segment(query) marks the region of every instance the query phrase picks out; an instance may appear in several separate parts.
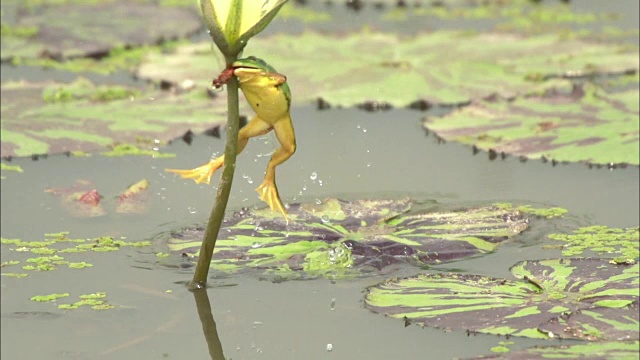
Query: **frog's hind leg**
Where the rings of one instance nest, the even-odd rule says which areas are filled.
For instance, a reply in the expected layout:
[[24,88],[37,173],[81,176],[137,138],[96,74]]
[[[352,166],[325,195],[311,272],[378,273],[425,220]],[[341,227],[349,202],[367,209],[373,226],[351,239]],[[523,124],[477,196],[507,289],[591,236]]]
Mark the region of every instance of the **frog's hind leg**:
[[[177,174],[186,179],[192,179],[197,183],[209,183],[214,172],[224,165],[224,155],[211,160],[208,163],[193,169],[188,170],[170,169],[165,169],[165,171]],[[256,116],[239,131],[238,140],[238,148],[237,153],[240,153],[245,147],[249,138],[262,135],[270,131],[271,129],[271,125]]]
[[262,184],[256,190],[259,194],[261,199],[269,205],[272,211],[280,211],[288,222],[287,213],[280,198],[277,187],[275,177],[275,168],[284,162],[292,156],[296,149],[295,135],[292,124],[290,119],[285,119],[289,121],[277,121],[274,125],[275,134],[281,146],[272,156],[268,164],[266,174]]

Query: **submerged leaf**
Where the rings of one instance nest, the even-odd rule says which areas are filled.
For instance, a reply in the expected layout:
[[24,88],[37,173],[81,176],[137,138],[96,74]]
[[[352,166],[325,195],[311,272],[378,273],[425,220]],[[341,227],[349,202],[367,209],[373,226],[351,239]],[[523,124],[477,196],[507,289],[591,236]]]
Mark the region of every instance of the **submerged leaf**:
[[126,214],[142,214],[149,210],[150,203],[149,184],[148,180],[144,179],[128,187],[126,191],[119,196],[117,202],[116,212]]

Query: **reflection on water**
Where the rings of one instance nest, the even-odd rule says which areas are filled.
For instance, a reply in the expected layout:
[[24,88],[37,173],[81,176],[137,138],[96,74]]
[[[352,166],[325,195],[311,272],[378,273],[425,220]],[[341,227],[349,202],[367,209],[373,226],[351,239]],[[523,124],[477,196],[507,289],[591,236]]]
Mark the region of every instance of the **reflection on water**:
[[197,310],[202,326],[203,333],[206,340],[210,356],[212,360],[224,360],[225,358],[223,352],[222,345],[219,338],[216,323],[214,319],[211,305],[207,291],[207,289],[200,289],[192,292],[194,297]]

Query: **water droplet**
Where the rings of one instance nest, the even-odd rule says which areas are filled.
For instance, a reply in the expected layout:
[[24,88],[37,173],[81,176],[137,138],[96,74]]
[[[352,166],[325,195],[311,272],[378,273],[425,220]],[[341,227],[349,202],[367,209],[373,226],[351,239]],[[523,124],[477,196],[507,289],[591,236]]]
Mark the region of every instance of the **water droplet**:
[[187,209],[190,214],[196,214],[197,212],[196,208],[194,207],[188,207]]
[[365,133],[367,132],[367,129],[366,128],[362,128],[362,132]]
[[312,172],[310,176],[311,181],[312,180],[316,180],[318,176],[319,175],[315,172]]
[[336,298],[332,298],[331,301],[331,305],[330,309],[333,310],[335,310]]
[[302,191],[306,191],[307,190],[307,186],[305,184],[302,189]]
[[322,201],[321,200],[316,198],[315,202],[317,205],[321,205],[322,203]]
[[258,248],[262,245],[260,243],[256,242],[255,242],[252,244],[252,248]]
[[357,129],[361,129],[361,125],[357,125]]
[[330,221],[329,217],[327,215],[323,215],[321,218],[321,221],[325,224],[329,223]]
[[371,167],[371,163],[367,163],[366,167],[367,165],[367,167]]
[[333,350],[333,346],[330,342],[329,344],[327,344],[326,348],[327,352],[331,352]]

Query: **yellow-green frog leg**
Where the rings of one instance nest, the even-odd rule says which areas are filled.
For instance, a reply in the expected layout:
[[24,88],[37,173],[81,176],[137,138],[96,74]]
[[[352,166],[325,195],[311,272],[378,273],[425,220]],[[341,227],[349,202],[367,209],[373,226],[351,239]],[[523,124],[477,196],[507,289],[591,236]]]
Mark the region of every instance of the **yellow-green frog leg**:
[[277,138],[281,146],[275,152],[272,156],[268,164],[265,177],[262,183],[256,190],[260,196],[261,200],[265,201],[270,207],[272,211],[278,211],[282,213],[288,224],[288,219],[286,210],[280,198],[277,187],[275,177],[275,168],[284,162],[292,156],[296,150],[296,146],[295,135],[292,123],[290,117],[286,116],[273,124],[273,128]]
[[[212,176],[218,169],[224,165],[224,155],[211,160],[206,164],[196,168],[188,170],[170,169],[165,169],[165,171],[177,174],[186,179],[192,179],[197,183],[204,183],[209,184]],[[259,118],[255,117],[239,131],[238,140],[238,155],[245,147],[249,138],[263,135],[271,130],[271,125]]]

